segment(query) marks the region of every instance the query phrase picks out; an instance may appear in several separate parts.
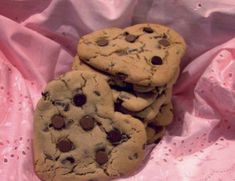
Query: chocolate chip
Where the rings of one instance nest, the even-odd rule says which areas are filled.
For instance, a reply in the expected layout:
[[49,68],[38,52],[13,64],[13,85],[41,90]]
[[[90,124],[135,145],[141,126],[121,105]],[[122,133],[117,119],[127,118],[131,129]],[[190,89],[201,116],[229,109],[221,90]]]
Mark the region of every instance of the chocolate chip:
[[61,115],[54,115],[51,119],[51,123],[53,128],[57,130],[59,130],[63,128],[64,128],[65,124],[65,118]]
[[73,101],[75,105],[79,107],[85,104],[86,102],[86,96],[83,94],[77,94],[73,97]]
[[101,165],[105,164],[108,160],[108,156],[106,152],[102,150],[100,150],[96,152],[95,159],[97,163]]
[[97,45],[102,46],[106,46],[110,43],[109,42],[107,39],[101,38],[100,39],[96,41]]
[[116,143],[121,141],[122,140],[122,136],[121,132],[117,129],[114,129],[110,131],[107,133],[107,139],[112,143]]
[[95,125],[95,121],[94,118],[93,118],[90,116],[85,116],[81,118],[79,122],[81,127],[84,129],[82,130],[88,131],[93,129]]
[[129,35],[126,36],[125,40],[131,43],[135,42],[135,41],[137,38],[137,36],[129,34]]
[[119,80],[123,81],[129,76],[126,74],[121,72],[117,72],[119,73],[116,73],[115,78]]
[[149,33],[153,33],[153,29],[149,27],[144,27],[143,30],[144,32]]
[[159,44],[160,44],[165,47],[169,46],[170,44],[170,42],[166,39],[161,39],[160,41],[159,39]]
[[60,140],[57,144],[57,148],[62,152],[68,152],[72,150],[73,148],[73,143],[68,139],[64,139]]
[[154,65],[161,65],[163,62],[161,57],[157,56],[153,56],[151,60],[151,63]]
[[72,157],[69,157],[65,158],[63,161],[62,159],[62,164],[70,163],[71,164],[75,163],[75,159]]

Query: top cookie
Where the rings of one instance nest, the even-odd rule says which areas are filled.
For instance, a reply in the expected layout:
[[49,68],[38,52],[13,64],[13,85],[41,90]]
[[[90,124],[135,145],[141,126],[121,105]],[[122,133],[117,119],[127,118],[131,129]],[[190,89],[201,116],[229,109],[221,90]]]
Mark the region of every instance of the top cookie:
[[186,46],[182,37],[172,29],[158,24],[139,24],[124,29],[114,28],[103,29],[90,34],[86,35],[81,38],[77,48],[79,58],[91,66],[97,69],[105,72],[120,79],[121,80],[130,83],[142,86],[161,86],[166,84],[175,76],[181,60],[185,52]]

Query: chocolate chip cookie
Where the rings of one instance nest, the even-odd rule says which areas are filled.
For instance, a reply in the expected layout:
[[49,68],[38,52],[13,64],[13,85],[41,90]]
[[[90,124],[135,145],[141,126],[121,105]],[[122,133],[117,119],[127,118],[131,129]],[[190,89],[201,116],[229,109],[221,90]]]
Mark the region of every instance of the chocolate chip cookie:
[[59,78],[50,82],[45,89],[35,111],[33,148],[34,152],[34,160],[35,170],[40,179],[47,181],[73,181],[77,180],[82,181],[105,181],[120,176],[124,176],[133,172],[140,164],[144,156],[144,146],[146,142],[146,134],[144,126],[140,121],[128,115],[125,115],[114,111],[111,91],[108,85],[104,79],[98,75],[87,72],[77,71],[73,71],[67,73]]
[[168,83],[175,75],[181,60],[185,52],[186,46],[182,37],[172,29],[158,24],[139,24],[124,29],[114,28],[103,29],[84,36],[81,38],[77,48],[77,52],[80,59],[96,69],[107,73],[117,77],[123,81],[129,83],[141,86],[147,86],[151,87],[162,86]]

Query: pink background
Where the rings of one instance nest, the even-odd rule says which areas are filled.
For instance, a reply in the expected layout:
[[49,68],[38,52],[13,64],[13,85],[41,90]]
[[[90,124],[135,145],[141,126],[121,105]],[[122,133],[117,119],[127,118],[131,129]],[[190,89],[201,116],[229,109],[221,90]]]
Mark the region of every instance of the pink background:
[[13,1],[0,0],[0,132],[0,181],[40,181],[33,172],[31,143],[32,134],[33,112],[42,90],[47,82],[62,73],[70,70],[72,59],[76,50],[76,45],[80,36],[101,28],[113,26],[122,27],[141,22],[157,22],[170,26],[183,35],[188,45],[188,51],[182,63],[182,73],[174,89],[174,95],[173,99],[175,115],[174,122],[170,127],[167,134],[159,145],[155,147],[146,159],[146,163],[134,176],[118,180],[135,181],[221,181],[230,181],[235,180],[235,161],[234,157],[235,149],[235,0],[229,0],[146,0],[29,0]]

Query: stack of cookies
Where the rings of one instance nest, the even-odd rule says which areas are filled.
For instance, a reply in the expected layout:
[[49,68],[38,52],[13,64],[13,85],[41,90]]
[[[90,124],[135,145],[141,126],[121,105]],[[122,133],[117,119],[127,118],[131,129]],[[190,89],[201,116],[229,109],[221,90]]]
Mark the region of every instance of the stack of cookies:
[[181,36],[174,31],[164,26],[153,24],[138,24],[125,29],[113,28],[109,28],[89,34],[81,38],[78,45],[77,54],[72,65],[74,70],[87,71],[95,73],[104,78],[111,88],[115,107],[115,111],[130,115],[140,120],[145,125],[148,139],[147,144],[157,143],[164,134],[166,125],[169,125],[173,117],[171,98],[173,85],[178,78],[180,61],[185,51],[185,44]]
[[34,130],[34,155],[35,171],[42,180],[65,181],[105,181],[114,178],[131,174],[136,170],[143,160],[144,156],[145,145],[159,142],[165,131],[165,127],[171,123],[173,117],[171,100],[172,88],[179,74],[179,65],[185,50],[185,44],[181,36],[171,29],[157,24],[139,24],[124,29],[110,28],[102,30],[86,35],[79,40],[78,50],[73,63],[73,70],[50,82],[42,94],[35,113]]

